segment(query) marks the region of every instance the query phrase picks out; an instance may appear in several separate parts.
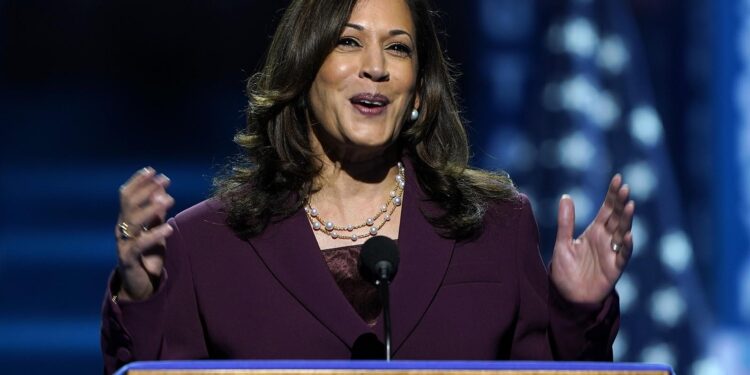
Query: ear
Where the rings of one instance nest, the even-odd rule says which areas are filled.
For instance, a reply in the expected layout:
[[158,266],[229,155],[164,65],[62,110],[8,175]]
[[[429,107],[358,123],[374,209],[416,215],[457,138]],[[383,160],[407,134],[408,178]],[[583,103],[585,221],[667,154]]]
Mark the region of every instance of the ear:
[[419,109],[421,105],[421,98],[420,91],[421,93],[423,86],[424,88],[424,81],[421,77],[418,81],[417,86],[415,90],[415,94],[413,104],[413,108],[419,110]]
[[421,105],[421,98],[420,91],[421,90],[417,89],[414,97],[413,104],[413,108],[419,110]]

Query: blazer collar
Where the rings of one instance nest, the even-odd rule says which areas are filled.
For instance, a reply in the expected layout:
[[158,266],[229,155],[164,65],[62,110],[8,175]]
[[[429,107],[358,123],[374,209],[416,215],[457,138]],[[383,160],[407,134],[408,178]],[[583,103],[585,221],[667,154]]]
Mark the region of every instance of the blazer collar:
[[[250,239],[250,243],[272,273],[295,298],[315,317],[351,349],[358,336],[367,333],[374,333],[384,341],[382,314],[372,328],[365,323],[346,299],[333,278],[322,256],[304,211],[300,211],[288,218],[269,225],[261,234]],[[419,187],[413,165],[408,158],[404,158],[406,181],[399,231],[400,264],[398,273],[390,286],[390,296],[392,331],[392,349],[395,354],[414,330],[434,299],[452,256],[454,241],[440,236],[424,217],[423,212],[438,213],[439,207],[430,201]]]

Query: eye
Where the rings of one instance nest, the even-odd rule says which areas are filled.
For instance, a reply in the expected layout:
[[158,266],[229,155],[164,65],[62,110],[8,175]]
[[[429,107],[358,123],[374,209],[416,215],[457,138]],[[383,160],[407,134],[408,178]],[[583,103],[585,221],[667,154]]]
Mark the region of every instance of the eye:
[[358,47],[362,46],[360,44],[355,38],[351,37],[341,37],[337,43],[337,45],[346,48],[351,48]]
[[397,55],[405,57],[410,57],[412,54],[412,49],[408,46],[402,43],[396,43],[389,46],[388,47],[389,50],[394,51]]

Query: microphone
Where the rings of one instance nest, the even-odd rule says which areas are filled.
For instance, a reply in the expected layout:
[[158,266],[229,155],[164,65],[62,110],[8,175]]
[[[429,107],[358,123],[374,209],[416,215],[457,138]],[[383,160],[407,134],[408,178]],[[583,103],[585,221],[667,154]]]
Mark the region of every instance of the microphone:
[[394,240],[384,236],[377,236],[369,239],[363,244],[360,254],[359,262],[360,271],[365,279],[376,284],[384,282],[389,282],[394,278],[398,268],[399,258],[398,249]]
[[384,325],[386,346],[386,360],[390,362],[391,356],[391,329],[389,299],[389,285],[397,273],[399,261],[398,249],[394,240],[384,236],[376,236],[371,238],[364,243],[360,252],[359,263],[359,268],[363,278],[373,283],[378,288],[383,308]]

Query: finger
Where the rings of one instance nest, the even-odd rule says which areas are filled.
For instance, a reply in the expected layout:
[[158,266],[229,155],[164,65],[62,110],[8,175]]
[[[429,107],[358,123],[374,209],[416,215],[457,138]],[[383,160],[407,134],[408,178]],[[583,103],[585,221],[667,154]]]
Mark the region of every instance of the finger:
[[607,220],[613,211],[617,196],[622,183],[622,178],[620,174],[616,174],[612,179],[609,186],[608,190],[603,203],[598,213],[594,220],[596,223],[604,225],[606,224]]
[[619,224],[618,231],[622,233],[626,233],[630,231],[632,227],[632,223],[634,215],[635,209],[635,202],[631,200],[625,206]]
[[620,188],[617,195],[618,199],[618,202],[622,205],[626,204],[629,200],[629,198],[630,188],[628,184],[623,184]]
[[614,197],[612,201],[613,213],[619,215],[622,211],[624,207],[628,200],[630,188],[627,184],[623,184],[618,190]]
[[141,262],[143,266],[150,274],[158,276],[161,272],[163,265],[164,261],[164,257],[166,250],[166,238],[160,240],[157,244],[145,250],[141,255]]
[[565,193],[561,198],[559,203],[558,218],[557,243],[566,243],[572,241],[575,227],[575,210],[574,203],[570,196]]
[[613,243],[621,244],[626,233],[629,233],[631,228],[633,227],[633,217],[635,214],[635,201],[629,201],[623,208],[621,213],[618,215],[613,214],[607,221],[608,230],[610,230],[611,223],[617,223],[612,232],[612,239]]
[[623,250],[619,251],[616,257],[616,264],[620,270],[624,269],[629,261],[632,255],[633,251],[633,241],[632,232],[627,232],[623,237]]
[[165,222],[167,212],[174,204],[174,198],[166,193],[155,193],[149,201],[149,204],[127,216],[125,221],[134,225],[150,227]]
[[605,225],[607,232],[612,233],[618,230],[621,225],[625,221],[623,217],[625,206],[628,201],[629,193],[630,190],[628,184],[623,184],[615,194],[612,202],[612,210],[609,217],[608,217]]
[[138,189],[133,189],[131,193],[127,198],[129,203],[133,206],[137,206],[144,203],[155,191],[164,190],[169,186],[170,180],[165,174],[159,174],[154,176],[149,180],[143,182]]
[[137,187],[148,178],[155,174],[155,170],[151,167],[144,167],[133,174],[124,184],[120,186],[120,193],[124,193],[127,194],[131,190]]
[[634,201],[626,201],[619,204],[619,197],[628,198],[628,186],[624,185],[619,193],[618,201],[608,219],[606,225],[607,232],[611,233],[620,232],[621,234],[629,231],[632,225],[632,221],[634,210]]
[[172,227],[165,223],[154,228],[150,231],[141,233],[139,236],[128,239],[118,238],[118,252],[119,264],[125,268],[136,267],[140,267],[140,259],[144,252],[153,247],[163,245],[166,239],[173,231]]
[[148,231],[143,233],[132,241],[130,248],[132,255],[137,256],[143,255],[143,253],[156,246],[163,245],[165,240],[173,233],[173,228],[168,223],[164,223]]
[[[610,244],[609,250],[612,252],[619,253],[623,251],[624,245],[624,234],[623,234],[616,232],[611,235]],[[614,246],[618,246],[616,252]]]
[[620,225],[612,235],[612,244],[622,245],[623,250],[618,251],[618,254],[623,253],[628,254],[627,256],[629,259],[629,254],[632,250],[632,234],[630,230],[632,226],[632,220],[634,213],[634,202],[630,201],[626,206],[624,210],[623,217],[620,218]]
[[619,228],[620,222],[620,215],[618,215],[613,212],[607,220],[605,224],[605,226],[607,233],[613,234],[617,232],[617,228]]
[[169,186],[170,180],[167,176],[160,174],[152,177],[141,183],[137,189],[130,190],[127,194],[123,194],[121,201],[123,211],[126,211],[136,209],[148,204],[150,199],[153,194],[159,191],[165,191],[168,186]]

